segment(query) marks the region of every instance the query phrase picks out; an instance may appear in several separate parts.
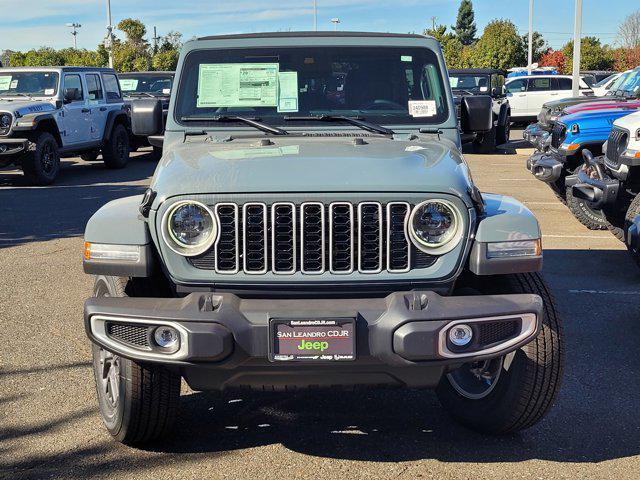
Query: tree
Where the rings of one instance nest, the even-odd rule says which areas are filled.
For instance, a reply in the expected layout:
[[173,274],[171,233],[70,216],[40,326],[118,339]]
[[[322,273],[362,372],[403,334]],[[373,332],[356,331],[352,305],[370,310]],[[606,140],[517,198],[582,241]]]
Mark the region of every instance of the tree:
[[112,47],[114,67],[118,72],[145,71],[151,70],[152,65],[152,58],[148,43],[144,38],[146,32],[146,28],[142,22],[136,19],[127,18],[118,23],[117,28],[125,34],[126,39],[124,42],[116,38]]
[[555,51],[554,50],[550,50],[542,56],[539,61],[539,66],[550,67],[557,67],[559,72],[563,72],[565,68],[566,60],[565,56],[563,52],[559,50]]
[[127,42],[137,46],[145,45],[146,47],[147,42],[143,38],[146,34],[146,28],[140,20],[128,18],[120,21],[117,25],[117,29],[125,33],[126,39]]
[[458,10],[456,25],[452,27],[459,41],[464,45],[470,45],[474,43],[477,31],[474,16],[473,6],[471,0],[462,0]]
[[[613,68],[614,60],[612,51],[607,46],[603,47],[599,39],[592,36],[588,36],[581,39],[581,53],[580,70],[609,70]],[[571,73],[572,69],[573,43],[573,39],[561,48],[566,60],[564,70],[565,73]]]
[[441,43],[442,48],[446,63],[449,68],[466,68],[462,59],[463,49],[465,48],[455,34],[447,32],[447,27],[444,25],[438,25],[433,29],[429,29],[425,30],[425,34],[433,37]]
[[631,49],[625,48],[619,48],[613,51],[614,63],[613,70],[619,71],[623,71],[628,70],[634,68],[640,64],[640,46]]
[[630,49],[633,49],[640,46],[640,10],[627,16],[618,28],[618,36],[623,47]]
[[[532,60],[534,63],[539,62],[543,55],[547,53],[550,49],[550,48],[540,32],[534,31],[532,35],[532,43],[533,47],[532,54]],[[526,34],[521,36],[522,54],[521,52],[522,61],[517,63],[521,65],[526,65],[528,62],[528,34]]]
[[481,37],[473,47],[473,67],[484,68],[493,68],[505,70],[509,68],[513,67],[519,63],[522,50],[522,41],[514,24],[507,20],[493,20],[486,27]]

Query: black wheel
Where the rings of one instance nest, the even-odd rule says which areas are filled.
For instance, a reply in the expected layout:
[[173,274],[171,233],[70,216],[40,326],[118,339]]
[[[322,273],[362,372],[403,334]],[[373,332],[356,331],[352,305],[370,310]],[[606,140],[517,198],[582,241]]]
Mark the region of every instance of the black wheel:
[[163,150],[161,147],[157,147],[153,146],[151,151],[148,156],[148,159],[152,161],[158,161],[160,160],[162,156]]
[[504,145],[510,141],[510,117],[508,114],[504,125],[498,125],[496,128],[496,145]]
[[80,158],[85,161],[90,162],[96,161],[99,154],[99,150],[90,150],[92,151],[85,152],[80,155]]
[[474,151],[478,153],[484,154],[493,153],[496,147],[496,142],[497,128],[495,125],[490,131],[479,135],[473,142]]
[[108,168],[116,169],[125,167],[129,160],[130,149],[129,148],[129,136],[125,127],[121,124],[117,124],[113,129],[110,137],[107,143],[103,146],[102,151],[103,161]]
[[564,363],[564,349],[560,319],[557,312],[554,299],[539,273],[525,273],[484,278],[475,289],[481,294],[511,293],[533,293],[541,296],[544,306],[541,332],[535,340],[508,355],[487,361],[468,363],[444,376],[437,389],[437,394],[444,408],[461,424],[483,433],[498,434],[508,434],[531,427],[542,419],[551,407],[559,391]]
[[32,184],[39,185],[50,185],[56,178],[60,168],[60,158],[57,141],[49,132],[40,132],[29,145],[28,150],[23,157],[21,162],[24,175]]
[[[180,375],[161,366],[143,364],[121,357],[94,344],[92,348],[93,358],[93,367],[100,413],[107,430],[116,440],[129,445],[139,445],[163,438],[170,432],[175,422],[178,412],[181,379]],[[127,296],[127,291],[131,291],[128,279],[119,277],[97,276],[94,287],[94,297],[111,296]]]
[[[602,210],[593,208],[593,206],[588,201],[574,197],[572,187],[566,187],[566,203],[569,209],[578,221],[591,230],[607,230],[607,221],[605,215]],[[580,167],[573,173],[577,174],[580,169]]]
[[563,175],[561,178],[554,182],[548,184],[554,194],[558,200],[565,205],[567,205],[566,191],[565,182],[565,178]]

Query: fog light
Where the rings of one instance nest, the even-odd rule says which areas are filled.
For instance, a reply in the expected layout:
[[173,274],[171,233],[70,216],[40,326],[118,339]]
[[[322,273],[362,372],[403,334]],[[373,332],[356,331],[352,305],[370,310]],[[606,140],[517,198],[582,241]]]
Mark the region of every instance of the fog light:
[[156,328],[154,332],[154,339],[157,345],[162,348],[168,350],[177,350],[180,340],[180,335],[178,331],[174,328],[169,326],[161,326]]
[[471,341],[473,336],[473,332],[470,326],[464,324],[460,324],[453,327],[449,330],[449,339],[451,343],[457,346],[464,346],[468,345]]

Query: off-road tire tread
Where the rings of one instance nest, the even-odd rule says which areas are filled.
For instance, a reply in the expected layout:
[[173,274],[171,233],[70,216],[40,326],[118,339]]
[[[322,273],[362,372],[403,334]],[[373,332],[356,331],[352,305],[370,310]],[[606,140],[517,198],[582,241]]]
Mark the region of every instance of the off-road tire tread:
[[111,133],[110,137],[101,150],[104,164],[107,168],[116,169],[124,168],[129,160],[129,154],[124,161],[118,158],[117,152],[115,150],[116,146],[114,140],[116,133],[123,129],[128,140],[129,136],[125,127],[121,124],[115,124]]
[[60,166],[60,162],[59,151],[58,154],[58,169],[52,178],[47,178],[41,174],[37,165],[37,155],[38,145],[46,139],[54,142],[56,149],[59,148],[54,136],[47,132],[39,132],[32,140],[28,142],[27,150],[21,159],[21,167],[25,176],[30,183],[41,186],[49,185],[52,183],[59,172]]
[[591,230],[605,230],[608,228],[606,218],[602,211],[594,210],[594,214],[599,211],[600,222],[589,217],[579,205],[581,201],[573,195],[572,187],[566,187],[566,205],[577,220],[586,227]]

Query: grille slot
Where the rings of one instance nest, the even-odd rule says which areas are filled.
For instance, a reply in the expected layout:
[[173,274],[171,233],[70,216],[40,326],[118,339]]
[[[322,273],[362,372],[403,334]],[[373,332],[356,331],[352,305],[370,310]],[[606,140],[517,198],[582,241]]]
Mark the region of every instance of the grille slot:
[[610,133],[607,143],[605,162],[615,168],[617,168],[620,162],[620,158],[626,149],[628,142],[628,131],[615,127],[614,127]]
[[271,233],[272,231],[272,272],[280,274],[293,274],[296,270],[296,216],[295,205],[292,203],[277,203],[272,205]]
[[358,258],[358,268],[360,272],[367,273],[379,273],[382,269],[382,255],[383,247],[382,224],[382,204],[375,202],[363,202],[358,205],[358,243],[359,247]]
[[145,325],[137,325],[120,323],[108,322],[106,325],[106,332],[108,336],[118,341],[134,347],[145,349],[150,349],[149,337],[150,339],[149,327]]
[[496,343],[505,341],[517,335],[520,331],[520,320],[509,320],[507,321],[501,321],[481,323],[478,328],[479,330],[479,337],[478,342],[484,348]]
[[392,273],[406,273],[414,269],[424,269],[433,265],[439,257],[421,252],[412,245],[405,229],[412,206],[405,201],[394,201],[383,204],[371,201],[356,203],[337,201],[332,203],[308,202],[297,204],[290,202],[275,202],[269,205],[259,202],[250,202],[239,205],[235,203],[219,203],[211,206],[219,224],[218,237],[211,249],[201,255],[186,259],[195,268],[214,271],[220,274],[234,274],[240,272],[253,275],[271,273],[279,275],[292,275],[296,273],[346,275],[356,271],[367,274],[385,271]]
[[246,203],[243,207],[243,217],[244,221],[243,230],[243,265],[245,273],[252,274],[264,274],[267,270],[267,208],[265,204],[261,203]]
[[329,247],[330,269],[331,273],[338,273],[347,274],[353,272],[354,266],[354,215],[353,204],[346,202],[337,202],[330,204],[329,209],[330,220],[329,225]]
[[404,202],[395,202],[387,204],[387,270],[390,272],[400,273],[409,271],[411,266],[410,259],[410,243],[405,231],[405,224],[408,220],[410,209],[409,203]]
[[562,143],[566,137],[566,126],[557,122],[553,127],[552,132],[551,142],[551,146],[556,149],[559,148]]

